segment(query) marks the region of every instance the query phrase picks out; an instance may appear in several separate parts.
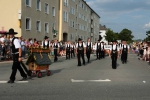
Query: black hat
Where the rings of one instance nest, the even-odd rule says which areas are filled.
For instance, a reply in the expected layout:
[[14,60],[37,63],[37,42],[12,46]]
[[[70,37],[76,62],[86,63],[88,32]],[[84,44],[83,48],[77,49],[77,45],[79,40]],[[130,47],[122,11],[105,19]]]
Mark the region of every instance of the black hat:
[[100,43],[105,43],[103,41]]
[[13,31],[15,30],[11,28],[11,29],[8,30],[10,31],[5,33],[7,34],[18,34],[18,33]]
[[78,41],[82,41],[82,39],[80,38],[78,38]]
[[48,39],[50,37],[46,36],[45,35],[44,39]]
[[100,41],[100,39],[96,40],[99,41]]

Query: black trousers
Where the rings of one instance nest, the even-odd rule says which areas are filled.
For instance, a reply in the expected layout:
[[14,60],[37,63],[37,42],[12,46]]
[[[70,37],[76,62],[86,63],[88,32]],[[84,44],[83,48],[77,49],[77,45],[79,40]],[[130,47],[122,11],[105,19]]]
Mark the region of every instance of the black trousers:
[[10,80],[14,81],[15,80],[16,72],[17,74],[17,69],[18,69],[22,77],[27,77],[27,76],[23,70],[21,66],[19,60],[18,62],[19,54],[15,54],[13,55],[13,59],[12,72],[10,78]]
[[87,50],[86,52],[86,56],[88,60],[89,63],[90,58],[91,50]]
[[74,55],[75,58],[75,54],[74,50],[71,50],[71,59]]
[[78,66],[81,66],[81,59],[79,58],[82,58],[83,64],[84,65],[85,65],[84,52],[82,51],[78,51],[78,55],[77,53],[78,59]]
[[104,58],[105,58],[105,53],[103,49],[101,52],[101,57]]
[[66,50],[66,59],[70,59],[70,50]]
[[112,63],[112,68],[115,69],[117,68],[117,55],[118,54],[114,53],[111,55]]
[[127,62],[127,52],[122,52],[121,59],[122,57],[122,62],[125,63]]
[[54,49],[54,62],[56,62],[58,60],[57,55],[58,55],[57,50],[58,49]]
[[97,59],[101,59],[101,50],[98,50],[96,51]]
[[6,50],[4,46],[2,49],[2,55],[3,57],[6,56]]

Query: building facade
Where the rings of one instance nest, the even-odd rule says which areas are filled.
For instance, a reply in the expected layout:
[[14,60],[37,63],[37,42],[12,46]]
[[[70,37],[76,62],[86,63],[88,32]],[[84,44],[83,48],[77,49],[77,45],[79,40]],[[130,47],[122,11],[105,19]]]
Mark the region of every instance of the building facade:
[[87,38],[91,38],[92,41],[97,41],[99,34],[99,27],[100,19],[99,15],[95,12],[94,11],[84,0],[60,0],[60,13],[61,11],[60,16],[62,16],[62,19],[60,19],[59,33],[59,40],[68,41],[66,40],[77,41],[78,38],[82,38],[84,42],[85,40],[86,42]]
[[15,31],[19,33],[17,36],[22,36],[26,39],[31,38],[36,38],[37,40],[41,40],[43,39],[45,35],[50,37],[50,40],[55,39],[66,41],[69,40],[73,41],[77,41],[78,38],[82,38],[86,42],[87,38],[91,38],[92,41],[97,41],[99,34],[99,30],[100,16],[83,0],[1,0],[0,7],[1,14],[0,21],[0,27],[3,27],[3,30],[7,30],[7,32],[10,28],[14,28]]
[[4,29],[8,31],[10,28],[14,28],[15,31],[19,33],[17,36],[22,36],[27,39],[30,38],[36,38],[37,40],[41,40],[43,39],[45,35],[50,37],[50,39],[56,38],[55,37],[54,33],[53,35],[53,30],[58,30],[59,24],[59,4],[59,0],[1,0],[0,7],[1,12],[0,23],[0,27],[4,27]]

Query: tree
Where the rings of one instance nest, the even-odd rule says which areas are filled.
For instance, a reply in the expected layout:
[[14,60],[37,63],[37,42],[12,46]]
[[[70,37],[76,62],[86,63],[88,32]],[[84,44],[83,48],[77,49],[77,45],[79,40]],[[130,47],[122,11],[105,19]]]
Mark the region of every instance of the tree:
[[106,33],[105,39],[110,42],[110,41],[114,40],[114,32],[110,29],[108,29]]
[[131,31],[127,29],[123,29],[119,34],[119,38],[120,40],[124,40],[128,42],[132,42],[134,40],[131,40],[135,37],[132,35],[132,31]]

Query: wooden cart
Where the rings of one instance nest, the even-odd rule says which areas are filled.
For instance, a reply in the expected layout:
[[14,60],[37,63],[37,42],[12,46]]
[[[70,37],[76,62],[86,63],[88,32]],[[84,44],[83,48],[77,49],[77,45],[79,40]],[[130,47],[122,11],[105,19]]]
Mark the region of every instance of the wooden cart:
[[48,77],[49,76],[51,75],[51,71],[49,70],[49,66],[51,63],[50,51],[49,49],[37,48],[30,48],[29,51],[30,49],[30,54],[27,60],[26,65],[28,65],[29,73],[30,71],[31,75],[37,75],[38,78],[42,77],[42,73],[41,70],[45,70]]

